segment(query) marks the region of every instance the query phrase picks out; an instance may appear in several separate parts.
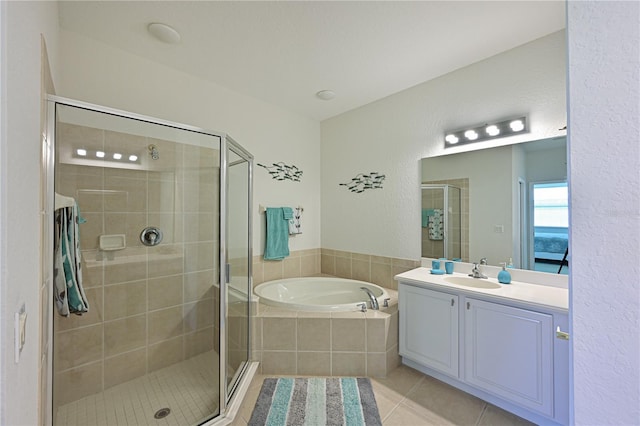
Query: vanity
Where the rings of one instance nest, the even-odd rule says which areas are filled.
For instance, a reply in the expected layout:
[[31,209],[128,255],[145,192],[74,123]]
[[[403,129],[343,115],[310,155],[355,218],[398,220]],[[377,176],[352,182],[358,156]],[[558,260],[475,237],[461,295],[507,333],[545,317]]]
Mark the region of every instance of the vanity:
[[394,276],[398,282],[399,312],[399,350],[404,364],[436,378],[537,424],[569,424],[569,375],[568,290],[566,285],[533,283],[527,278],[548,275],[514,270],[511,284],[499,284],[495,277],[499,268],[486,267],[486,279],[470,278],[468,274],[472,268],[470,264],[456,262],[454,274],[432,275],[429,268],[422,267]]

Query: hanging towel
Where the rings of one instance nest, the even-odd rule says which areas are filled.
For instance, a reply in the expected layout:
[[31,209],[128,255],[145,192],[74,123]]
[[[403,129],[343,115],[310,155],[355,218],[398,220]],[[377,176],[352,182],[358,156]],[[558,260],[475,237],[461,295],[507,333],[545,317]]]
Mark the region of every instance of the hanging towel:
[[293,209],[293,217],[289,221],[289,234],[291,235],[298,234],[302,234],[301,225],[301,216],[303,209],[302,207],[298,207]]
[[428,232],[430,240],[443,240],[444,236],[443,235],[442,209],[433,209],[433,214],[428,216]]
[[89,305],[82,284],[82,271],[78,223],[86,222],[80,217],[78,206],[76,202],[71,206],[56,210],[56,243],[54,255],[54,279],[56,306],[61,315],[66,316],[70,313],[81,314],[89,311]]
[[425,228],[429,226],[429,218],[435,214],[435,209],[429,209],[423,208],[422,211],[422,227],[426,227]]
[[[289,225],[289,220],[284,217],[290,213],[292,217],[291,208],[266,208],[266,244],[264,254],[264,260],[280,260],[290,254],[288,245]],[[285,209],[289,209],[289,212],[285,214]]]

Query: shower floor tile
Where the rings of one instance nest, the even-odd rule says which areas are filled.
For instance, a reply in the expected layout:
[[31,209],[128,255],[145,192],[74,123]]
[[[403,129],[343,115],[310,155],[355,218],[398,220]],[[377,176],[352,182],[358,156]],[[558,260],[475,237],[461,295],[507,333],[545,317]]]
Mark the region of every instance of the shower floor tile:
[[[101,393],[92,395],[59,407],[54,419],[54,426],[76,426],[173,425],[180,426],[197,424],[210,417],[218,412],[219,376],[217,369],[219,363],[216,351],[209,351],[184,361],[108,389]],[[170,414],[162,419],[155,419],[154,415],[160,408],[170,408]]]

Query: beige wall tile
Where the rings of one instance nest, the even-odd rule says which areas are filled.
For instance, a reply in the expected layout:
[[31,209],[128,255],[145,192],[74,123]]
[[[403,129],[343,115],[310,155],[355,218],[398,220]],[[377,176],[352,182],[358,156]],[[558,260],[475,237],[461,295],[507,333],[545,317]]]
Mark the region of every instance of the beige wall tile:
[[83,286],[85,290],[91,287],[103,286],[103,265],[100,263],[94,263],[89,266],[87,263],[87,260],[95,259],[95,252],[91,251],[86,251],[82,250],[82,257],[85,263],[83,265]]
[[387,348],[387,329],[390,321],[388,316],[385,318],[367,318],[366,323],[366,331],[367,339],[366,348],[367,352],[385,352]]
[[263,318],[263,350],[296,350],[296,318]]
[[140,261],[133,261],[124,263],[112,264],[106,263],[104,267],[104,284],[114,284],[145,279],[147,274],[147,263],[145,259],[141,259]]
[[147,183],[147,204],[149,212],[160,213],[160,212],[171,213],[176,212],[176,184],[173,180],[165,179],[149,179]]
[[99,361],[59,373],[55,374],[54,379],[54,405],[59,406],[102,391],[103,385],[103,362]]
[[263,283],[264,281],[264,264],[261,262],[256,262],[254,261],[252,265],[252,275],[254,288],[259,284]]
[[387,350],[386,355],[387,353],[387,370],[388,372],[400,366],[401,364],[401,358],[399,354],[399,348],[397,345]]
[[213,299],[205,299],[198,302],[186,304],[184,306],[184,332],[187,333],[203,328],[213,326],[214,315],[216,311]]
[[328,318],[324,319],[318,318],[297,318],[297,351],[329,351],[331,348],[331,320]]
[[318,275],[320,273],[319,260],[319,255],[315,254],[311,254],[313,255],[308,255],[302,256],[300,260],[301,264],[301,276],[305,277]]
[[290,258],[285,258],[283,261],[283,278],[295,278],[301,276],[301,258],[298,256]]
[[348,353],[332,352],[332,376],[362,376],[366,375],[366,358],[365,353]]
[[264,261],[264,282],[281,279],[283,278],[283,268],[282,261]]
[[83,250],[98,249],[98,236],[103,233],[104,214],[100,213],[94,213],[81,211],[81,215],[87,221],[84,223],[79,225],[80,235],[80,246]]
[[346,257],[335,257],[335,275],[339,277],[350,279],[352,278],[351,259]]
[[[163,233],[162,245],[181,243],[185,240],[183,228],[184,224],[184,219],[181,214],[171,213],[155,213],[151,212],[147,214],[147,220],[144,226],[154,226],[159,228]],[[139,240],[139,235],[142,230],[142,227],[138,232],[138,238]]]
[[399,314],[397,309],[389,316],[387,339],[387,345],[386,349],[388,350],[393,347],[398,345],[399,333]]
[[183,310],[182,306],[178,306],[148,313],[148,319],[149,327],[148,336],[149,343],[154,343],[176,337],[183,333]]
[[[148,277],[151,278],[182,274],[185,269],[185,262],[187,254],[183,255],[181,251],[173,252],[169,254],[161,254],[158,256],[154,256],[155,252],[162,246],[158,246],[150,249],[148,265]],[[176,245],[179,251],[180,245]]]
[[135,179],[119,177],[115,176],[105,175],[104,184],[105,190],[110,191],[104,195],[105,209],[106,212],[145,212],[147,205],[147,182],[144,176],[140,179]]
[[111,387],[142,376],[146,373],[146,348],[141,349],[105,359],[104,363],[105,373],[104,378],[105,382],[104,386],[106,390]]
[[66,369],[102,359],[103,347],[102,337],[103,329],[102,324],[57,333],[55,337],[54,353],[55,371],[61,371]]
[[262,374],[281,374],[292,375],[297,374],[296,357],[296,351],[279,351],[275,352],[269,351],[262,351]]
[[367,370],[366,375],[369,377],[386,377],[387,372],[386,359],[386,352],[380,353],[367,353],[366,357],[367,361]]
[[183,291],[182,274],[173,276],[149,279],[148,282],[148,291],[147,295],[148,301],[148,310],[155,310],[183,304]]
[[218,217],[217,213],[184,213],[184,225],[185,229],[184,240],[190,242],[215,241],[216,239],[218,224]]
[[[81,315],[75,315],[73,314],[66,317],[59,315],[55,307],[50,307],[54,314],[53,318],[55,331],[63,331],[100,323],[103,321],[103,287],[96,287],[85,289],[85,294],[89,304],[89,311]],[[48,297],[45,302],[49,303],[50,299]]]
[[168,366],[183,360],[183,336],[179,337],[148,346],[148,370],[151,372]]
[[332,330],[331,328],[332,351],[342,351],[365,352],[365,320],[363,319],[332,318],[331,323]]
[[135,349],[141,348],[146,345],[146,314],[105,323],[104,328],[104,343],[105,347],[104,352],[106,357],[115,355]]
[[352,259],[352,278],[356,280],[364,281],[369,282],[371,281],[371,271],[370,262],[367,260],[360,260]]
[[130,248],[133,247],[145,247],[140,240],[140,234],[145,227],[149,226],[146,213],[143,212],[131,213],[107,212],[104,216],[104,234],[108,235],[117,234],[124,234],[126,239],[126,246]]
[[186,334],[184,338],[185,346],[185,359],[187,359],[200,354],[219,347],[219,333],[212,327],[208,327],[189,334]]
[[193,272],[213,269],[215,260],[215,251],[213,242],[202,242],[198,243],[185,243],[185,272]]
[[331,376],[331,352],[297,352],[297,375]]
[[135,315],[145,313],[147,309],[147,283],[145,279],[140,281],[134,281],[122,284],[104,286],[104,298],[105,320],[112,320]]
[[206,298],[212,298],[214,295],[214,284],[216,281],[215,270],[206,270],[197,272],[184,274],[184,301],[185,303],[197,301]]
[[378,263],[371,263],[371,282],[386,288],[390,288],[393,284],[393,280],[392,267],[390,263],[386,264]]
[[332,275],[336,275],[336,265],[335,256],[324,254],[324,249],[321,255],[321,273],[326,274]]

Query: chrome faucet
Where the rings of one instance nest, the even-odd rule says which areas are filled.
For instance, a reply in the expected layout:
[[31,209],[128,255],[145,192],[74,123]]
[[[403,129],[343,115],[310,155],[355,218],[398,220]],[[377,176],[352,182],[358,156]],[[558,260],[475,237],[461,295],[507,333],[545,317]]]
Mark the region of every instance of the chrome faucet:
[[370,299],[370,308],[373,310],[379,310],[379,305],[377,299],[370,289],[369,289],[365,287],[361,287],[361,290],[365,291],[369,297]]
[[[488,278],[486,275],[482,274],[478,263],[473,263],[473,268],[470,274],[467,274],[471,277],[476,278]],[[484,257],[483,259],[485,263],[482,263],[482,259],[480,264],[486,264],[486,260]]]

